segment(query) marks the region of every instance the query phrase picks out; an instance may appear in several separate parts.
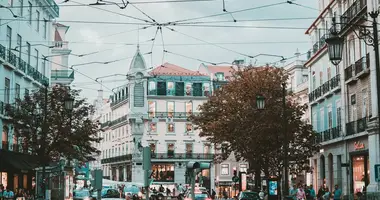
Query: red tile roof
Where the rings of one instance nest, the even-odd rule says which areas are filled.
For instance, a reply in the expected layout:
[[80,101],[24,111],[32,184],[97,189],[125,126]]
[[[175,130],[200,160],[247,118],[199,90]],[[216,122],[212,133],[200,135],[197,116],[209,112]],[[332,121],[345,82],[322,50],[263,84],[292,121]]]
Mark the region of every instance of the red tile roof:
[[162,75],[179,76],[207,76],[195,71],[193,71],[173,64],[167,63],[164,64],[155,68],[151,71],[148,73],[151,75]]
[[210,65],[206,66],[209,72],[214,74],[219,72],[220,73],[224,73],[225,78],[226,77],[230,77],[231,76],[233,71],[234,71],[234,67],[232,66],[221,66]]

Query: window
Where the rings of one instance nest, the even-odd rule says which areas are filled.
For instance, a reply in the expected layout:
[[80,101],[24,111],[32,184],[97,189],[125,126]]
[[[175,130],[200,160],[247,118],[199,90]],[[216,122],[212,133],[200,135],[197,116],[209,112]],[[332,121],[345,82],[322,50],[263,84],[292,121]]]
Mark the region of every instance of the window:
[[193,124],[191,123],[186,123],[186,132],[189,133],[193,132]]
[[151,153],[151,157],[154,158],[156,157],[156,144],[154,143],[152,143],[148,146],[150,146]]
[[330,80],[331,78],[331,69],[329,66],[327,69],[327,79]]
[[167,145],[167,151],[168,157],[174,157],[175,144],[171,143],[170,143],[168,144]]
[[43,19],[43,37],[46,38],[47,36],[47,20],[45,19]]
[[23,15],[23,0],[19,0],[19,4],[20,8],[19,6],[19,11],[18,16],[22,17]]
[[28,18],[28,22],[31,26],[32,22],[32,4],[29,0],[28,5],[28,16],[29,14]]
[[362,118],[363,118],[367,116],[367,104],[368,98],[367,89],[363,89],[362,92],[362,99],[363,97],[362,104]]
[[320,71],[320,76],[319,74],[320,82],[319,84],[322,85],[323,83],[323,73],[324,72]]
[[29,96],[29,90],[27,89],[25,89],[24,94],[24,96]]
[[174,182],[174,168],[175,168],[173,163],[163,163],[153,164],[152,162],[152,171],[155,173],[152,173],[152,178],[153,178],[155,182]]
[[204,144],[203,151],[203,152],[207,157],[207,155],[211,154],[211,145],[209,144]]
[[22,46],[22,38],[18,33],[17,38],[17,46],[19,57],[21,60]]
[[170,133],[174,133],[174,123],[168,123],[167,126],[167,132]]
[[331,129],[332,127],[332,108],[330,104],[328,107],[328,129]]
[[39,71],[38,67],[39,59],[39,51],[36,49],[35,48],[36,62],[35,68],[38,72]]
[[156,113],[156,102],[152,101],[150,101],[148,102],[149,110],[149,116],[150,118],[154,118]]
[[28,58],[27,59],[27,64],[30,65],[31,59],[31,47],[30,43],[26,42],[27,50],[26,48]]
[[16,83],[15,88],[15,97],[16,99],[20,99],[20,85]]
[[144,88],[143,83],[137,83],[136,85],[135,83],[134,90],[134,107],[144,107]]
[[316,88],[316,79],[315,75],[313,75],[312,80],[312,90],[315,90]]
[[210,84],[208,83],[204,83],[203,86],[203,96],[209,96],[210,94]]
[[43,58],[41,63],[42,67],[42,68],[41,71],[42,69],[41,73],[45,76],[46,76],[46,60],[44,55],[42,55],[42,59]]
[[174,82],[167,82],[167,95],[173,96],[175,93]]
[[240,164],[240,172],[244,172],[247,173],[247,164]]
[[185,147],[186,149],[185,148],[186,154],[186,158],[192,158],[193,148],[193,144],[191,143],[187,143]]
[[192,87],[193,89],[193,96],[202,96],[202,83],[193,83]]
[[186,102],[185,106],[186,114],[187,117],[191,116],[193,111],[192,110],[192,106],[193,108],[192,102]]
[[229,164],[221,164],[221,175],[223,175],[228,176],[229,174]]
[[184,82],[176,82],[175,85],[175,96],[184,96],[184,90],[185,92],[184,86]]
[[221,73],[219,72],[215,74],[216,76],[217,81],[224,81],[224,73]]
[[153,122],[150,122],[149,126],[149,130],[151,133],[155,133],[157,130],[157,123]]
[[167,113],[169,118],[173,118],[174,116],[175,103],[173,102],[167,102]]
[[156,95],[157,91],[156,86],[156,82],[154,81],[150,81],[148,87],[148,95]]
[[313,113],[312,118],[312,122],[313,130],[318,131],[317,122],[317,113]]
[[8,49],[9,54],[11,53],[12,43],[12,28],[9,26],[7,26],[7,30],[6,41],[6,46],[7,44],[6,48]]
[[192,96],[192,84],[190,83],[186,83],[185,88],[186,96]]
[[36,11],[36,31],[39,32],[40,28],[40,12],[38,11]]
[[323,131],[325,130],[324,123],[325,117],[324,112],[324,108],[321,108],[320,111],[320,120],[321,118],[320,123],[320,130]]
[[8,104],[10,103],[10,79],[6,78],[5,77],[5,81],[4,94],[4,102]]
[[157,82],[157,95],[165,96],[166,94],[166,82]]

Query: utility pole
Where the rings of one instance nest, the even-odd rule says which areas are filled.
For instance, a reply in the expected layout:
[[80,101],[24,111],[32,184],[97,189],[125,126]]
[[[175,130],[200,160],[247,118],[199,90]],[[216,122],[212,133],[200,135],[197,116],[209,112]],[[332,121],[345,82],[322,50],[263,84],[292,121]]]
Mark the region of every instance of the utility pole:
[[284,183],[285,181],[284,190],[284,194],[286,197],[289,193],[289,177],[288,173],[289,169],[288,170],[289,165],[288,158],[288,150],[289,146],[288,142],[287,123],[288,123],[286,113],[286,82],[282,83],[282,89],[283,95],[282,99],[283,103],[283,118],[284,136]]

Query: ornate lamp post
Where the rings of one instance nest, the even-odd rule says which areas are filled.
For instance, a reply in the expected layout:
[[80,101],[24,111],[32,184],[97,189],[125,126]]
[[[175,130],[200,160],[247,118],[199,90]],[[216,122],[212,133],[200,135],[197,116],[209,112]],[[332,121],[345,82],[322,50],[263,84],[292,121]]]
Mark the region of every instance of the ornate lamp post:
[[261,95],[257,95],[256,98],[257,109],[261,110],[265,108],[265,97]]

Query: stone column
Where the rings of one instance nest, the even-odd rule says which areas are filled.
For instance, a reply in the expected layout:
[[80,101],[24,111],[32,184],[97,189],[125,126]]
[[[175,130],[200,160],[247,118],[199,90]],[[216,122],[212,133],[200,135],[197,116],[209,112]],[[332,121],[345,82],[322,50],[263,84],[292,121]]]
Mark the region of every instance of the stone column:
[[116,167],[116,181],[119,181],[120,174],[119,169],[119,167]]
[[369,159],[369,167],[368,165],[370,172],[370,183],[367,187],[367,192],[376,192],[380,189],[379,184],[375,179],[375,164],[379,164],[380,163],[379,156],[380,156],[379,149],[380,148],[379,141],[379,132],[376,119],[372,119],[368,124],[368,130],[367,128],[368,134],[368,139]]
[[124,180],[122,181],[126,181],[127,179],[127,169],[125,168],[127,168],[125,164],[123,167],[123,176]]

